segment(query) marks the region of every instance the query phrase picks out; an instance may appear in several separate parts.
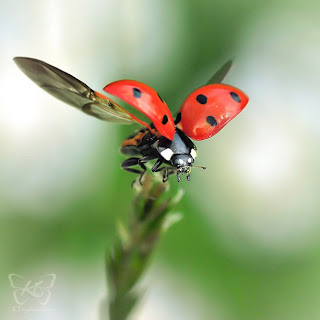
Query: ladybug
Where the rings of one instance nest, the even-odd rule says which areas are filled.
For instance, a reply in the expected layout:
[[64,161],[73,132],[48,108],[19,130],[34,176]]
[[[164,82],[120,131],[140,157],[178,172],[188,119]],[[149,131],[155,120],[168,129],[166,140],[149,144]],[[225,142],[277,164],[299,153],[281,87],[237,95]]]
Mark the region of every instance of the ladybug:
[[151,119],[151,124],[146,123],[124,109],[110,98],[92,89],[82,82],[69,74],[40,60],[24,57],[17,57],[13,60],[23,72],[40,87],[55,97],[81,110],[90,115],[100,119],[121,124],[137,124],[142,125],[142,129],[125,140],[121,146],[121,152],[129,158],[122,162],[121,167],[127,171],[138,174],[140,183],[146,170],[145,164],[152,160],[156,160],[151,169],[152,172],[162,172],[164,183],[170,175],[176,174],[178,183],[181,179],[179,174],[186,174],[188,182],[190,178],[190,173],[197,155],[197,149],[192,140],[203,140],[211,137],[220,131],[224,126],[244,109],[248,102],[248,98],[244,92],[232,86],[221,83],[231,66],[232,62],[228,60],[213,76],[206,85],[195,90],[186,98],[174,120],[166,103],[155,90],[143,83],[132,80],[121,80],[110,83],[103,88],[105,92],[126,102]]

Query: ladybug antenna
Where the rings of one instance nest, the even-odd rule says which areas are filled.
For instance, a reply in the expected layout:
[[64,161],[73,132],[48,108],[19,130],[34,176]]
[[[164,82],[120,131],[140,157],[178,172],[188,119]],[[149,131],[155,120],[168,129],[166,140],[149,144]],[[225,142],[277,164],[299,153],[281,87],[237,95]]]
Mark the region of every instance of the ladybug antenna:
[[206,170],[207,168],[203,166],[192,166],[192,168],[200,168]]

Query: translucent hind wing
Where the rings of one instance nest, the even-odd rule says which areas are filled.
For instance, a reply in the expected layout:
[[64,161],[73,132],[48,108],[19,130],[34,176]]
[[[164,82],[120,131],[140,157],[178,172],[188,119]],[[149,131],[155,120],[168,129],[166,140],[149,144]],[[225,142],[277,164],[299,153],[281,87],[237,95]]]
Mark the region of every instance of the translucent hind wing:
[[17,57],[13,59],[20,69],[33,81],[44,90],[56,98],[68,104],[77,108],[90,115],[102,120],[124,124],[139,123],[144,125],[144,123],[138,119],[135,119],[115,102],[93,90],[84,83],[71,75],[49,64],[37,59],[24,57]]

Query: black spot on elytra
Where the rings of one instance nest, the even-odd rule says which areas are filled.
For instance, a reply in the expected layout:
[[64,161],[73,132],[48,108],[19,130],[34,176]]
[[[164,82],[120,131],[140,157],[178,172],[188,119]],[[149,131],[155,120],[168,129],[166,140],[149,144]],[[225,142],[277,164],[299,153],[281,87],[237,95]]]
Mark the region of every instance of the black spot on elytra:
[[217,125],[217,123],[216,119],[212,116],[208,116],[206,119],[206,122],[212,126],[213,127]]
[[164,116],[162,120],[162,124],[164,124],[164,125],[168,122],[168,118],[167,115],[164,115]]
[[160,95],[159,94],[158,92],[158,96],[163,103],[164,103],[164,101]]
[[175,124],[177,125],[181,120],[181,113],[180,111],[177,115],[176,119],[175,120]]
[[196,98],[197,101],[201,104],[206,104],[207,102],[207,97],[205,95],[201,94],[199,94]]
[[141,91],[137,88],[133,88],[133,93],[134,97],[139,98],[140,98],[142,94],[141,95]]
[[241,100],[238,94],[234,92],[230,92],[230,94],[233,100],[239,103],[241,103]]

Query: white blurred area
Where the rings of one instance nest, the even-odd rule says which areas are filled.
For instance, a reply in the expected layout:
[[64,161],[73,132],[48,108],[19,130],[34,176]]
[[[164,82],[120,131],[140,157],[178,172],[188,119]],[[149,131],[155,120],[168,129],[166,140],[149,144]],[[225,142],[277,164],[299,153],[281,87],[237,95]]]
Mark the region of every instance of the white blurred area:
[[201,188],[201,198],[198,193],[195,198],[205,204],[207,215],[225,236],[224,242],[234,254],[245,249],[244,243],[248,242],[258,247],[294,255],[307,247],[319,235],[320,183],[320,131],[319,121],[320,113],[319,102],[320,62],[317,58],[320,54],[320,21],[312,10],[287,10],[279,14],[263,12],[263,16],[248,22],[248,27],[241,31],[239,38],[240,54],[226,82],[242,88],[249,96],[250,101],[245,111],[214,138],[199,145],[202,164],[208,166],[208,170],[201,178],[197,177],[197,182],[206,186]]
[[[85,184],[85,180],[79,177],[85,167],[92,163],[90,154],[97,151],[98,145],[96,141],[99,134],[99,124],[73,108],[53,98],[30,81],[17,67],[11,59],[15,56],[26,56],[38,58],[50,63],[73,74],[86,77],[80,58],[84,53],[73,56],[68,54],[77,50],[73,32],[64,25],[63,9],[70,9],[67,4],[60,1],[40,1],[18,2],[12,1],[5,4],[2,11],[3,15],[1,33],[8,35],[2,41],[1,60],[1,69],[0,84],[2,95],[0,113],[0,137],[2,160],[0,172],[2,178],[0,182],[1,195],[3,199],[0,209],[2,214],[9,214],[13,210],[18,210],[23,213],[36,214],[50,213],[52,206],[56,207],[63,206],[70,193],[71,188],[84,192],[90,191],[90,184]],[[63,49],[69,47],[71,51]],[[106,145],[110,144],[106,138]],[[19,4],[19,10],[15,9]]]
[[[66,320],[74,319],[83,320],[109,320],[105,302],[107,298],[104,275],[104,267],[101,261],[91,261],[88,265],[82,266],[75,274],[73,265],[64,264],[60,265],[52,261],[47,261],[31,268],[25,267],[22,272],[29,275],[20,281],[23,282],[30,280],[32,284],[40,280],[42,276],[54,272],[56,278],[50,291],[50,297],[47,305],[37,312],[18,312],[12,313],[10,306],[14,305],[13,288],[9,288],[7,298],[1,302],[10,310],[4,314],[4,319],[21,320],[49,320],[53,319]],[[214,317],[222,320],[227,311],[222,309],[217,301],[211,302],[211,306],[198,295],[195,286],[186,284],[184,280],[179,278],[163,266],[157,264],[139,286],[141,294],[141,300],[130,316],[130,320],[159,320],[168,319],[183,320],[208,319],[213,316],[212,311],[209,315],[207,311],[215,303]],[[192,304],[187,304],[186,301],[192,301]]]
[[142,283],[141,288],[142,292],[145,291],[144,297],[132,315],[132,320],[161,320],[166,319],[183,320],[206,319],[227,319],[228,311],[223,309],[218,296],[209,302],[202,298],[198,291],[197,285],[187,282],[183,276],[180,277],[162,265],[154,265]]
[[0,302],[3,304],[1,310],[8,312],[2,314],[5,319],[18,320],[52,320],[56,319],[65,320],[71,319],[88,320],[99,320],[99,304],[102,298],[105,294],[105,285],[103,277],[104,270],[102,265],[96,261],[85,266],[81,265],[78,270],[74,273],[74,266],[65,262],[61,264],[51,260],[47,260],[40,263],[36,266],[31,267],[25,266],[18,274],[24,277],[18,285],[23,285],[30,281],[32,285],[40,281],[42,276],[54,273],[55,279],[48,291],[50,296],[46,305],[42,306],[39,304],[33,304],[35,311],[30,308],[31,302],[29,303],[30,312],[27,306],[22,305],[20,311],[12,312],[12,306],[16,305],[13,294],[14,289],[8,286],[8,296]]
[[[0,86],[1,90],[0,127],[1,161],[0,172],[1,214],[10,214],[15,210],[29,214],[38,214],[49,213],[52,207],[63,206],[71,197],[81,193],[87,193],[94,188],[96,176],[100,170],[94,170],[96,163],[96,156],[102,147],[110,149],[110,156],[105,161],[105,175],[108,180],[108,173],[119,168],[113,159],[119,148],[114,138],[117,133],[117,127],[88,116],[48,95],[28,79],[11,60],[15,56],[28,56],[43,60],[73,75],[86,83],[94,89],[99,90],[108,83],[123,77],[128,77],[141,69],[140,73],[161,72],[170,52],[160,48],[175,48],[167,44],[174,41],[175,32],[171,32],[171,38],[166,35],[171,22],[165,25],[161,22],[165,16],[172,22],[177,22],[169,18],[175,12],[166,12],[159,2],[140,1],[140,6],[130,1],[91,1],[33,0],[28,2],[14,1],[5,1],[1,3],[0,22],[1,47],[0,54]],[[156,59],[157,65],[152,65]],[[145,14],[149,12],[158,14]],[[148,46],[143,45],[148,42]]]

